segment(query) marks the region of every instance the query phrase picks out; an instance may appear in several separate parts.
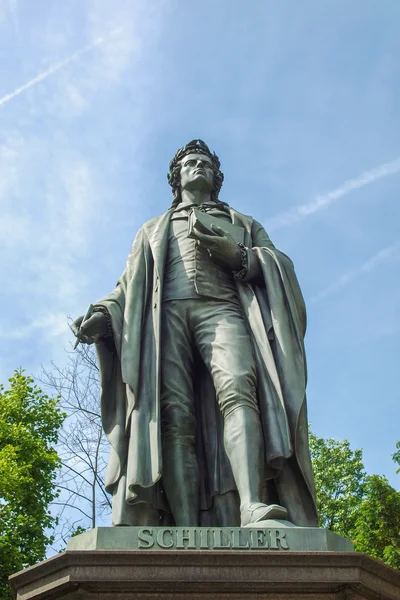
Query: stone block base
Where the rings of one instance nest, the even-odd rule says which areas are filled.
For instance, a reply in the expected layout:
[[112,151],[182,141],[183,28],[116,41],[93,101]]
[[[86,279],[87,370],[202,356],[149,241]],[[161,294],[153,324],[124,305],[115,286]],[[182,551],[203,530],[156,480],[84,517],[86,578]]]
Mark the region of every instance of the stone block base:
[[326,529],[307,527],[296,527],[286,521],[279,521],[271,520],[260,522],[255,526],[243,528],[215,527],[193,527],[189,528],[175,527],[99,527],[72,538],[68,542],[67,550],[139,550],[143,551],[154,550],[162,551],[169,550],[179,550],[183,551],[192,550],[233,550],[320,551],[327,551],[348,552],[353,550],[353,545],[351,541]]
[[70,550],[12,576],[11,583],[17,600],[243,600],[400,600],[400,573],[362,554],[353,552],[304,552],[253,550],[166,550],[162,551],[120,550]]

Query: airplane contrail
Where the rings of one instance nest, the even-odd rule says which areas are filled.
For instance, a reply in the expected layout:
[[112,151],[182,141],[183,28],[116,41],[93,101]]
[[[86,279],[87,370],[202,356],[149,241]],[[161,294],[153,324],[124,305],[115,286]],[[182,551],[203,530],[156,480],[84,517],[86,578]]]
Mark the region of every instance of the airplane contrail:
[[267,222],[268,231],[276,230],[293,224],[302,220],[308,216],[331,204],[352,191],[390,175],[400,172],[400,156],[395,159],[361,174],[358,178],[345,181],[342,185],[328,193],[317,197],[310,202],[296,207],[266,221]]
[[400,251],[400,242],[399,240],[391,245],[381,249],[361,265],[358,267],[348,271],[324,289],[319,292],[308,300],[308,304],[317,302],[322,299],[336,292],[353,281],[356,278],[375,269],[384,262],[398,255]]
[[39,83],[48,77],[74,61],[79,59],[85,54],[94,48],[102,44],[110,38],[122,30],[122,26],[111,31],[109,34],[97,38],[90,44],[75,52],[60,62],[50,67],[29,81],[10,93],[1,98],[0,99],[0,107],[19,95],[23,92]]

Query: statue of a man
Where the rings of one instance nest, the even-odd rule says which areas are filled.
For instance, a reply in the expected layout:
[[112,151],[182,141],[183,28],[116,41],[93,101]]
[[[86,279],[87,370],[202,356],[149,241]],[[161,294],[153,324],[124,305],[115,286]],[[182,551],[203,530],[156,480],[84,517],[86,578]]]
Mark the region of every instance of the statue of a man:
[[[82,342],[96,343],[101,375],[101,404],[104,429],[111,446],[105,487],[113,494],[113,523],[129,525],[171,523],[181,526],[215,525],[248,526],[267,519],[288,519],[297,525],[317,526],[314,485],[309,452],[305,393],[306,366],[303,342],[306,320],[304,303],[290,258],[276,250],[262,226],[217,198],[223,181],[219,159],[202,140],[194,140],[178,151],[170,164],[169,181],[175,198],[167,213],[146,223],[136,235],[125,269],[113,293],[94,305],[92,314],[83,322],[80,316],[71,327]],[[193,209],[215,221],[208,230],[198,226],[188,231]],[[243,243],[234,240],[232,224],[243,233]]]

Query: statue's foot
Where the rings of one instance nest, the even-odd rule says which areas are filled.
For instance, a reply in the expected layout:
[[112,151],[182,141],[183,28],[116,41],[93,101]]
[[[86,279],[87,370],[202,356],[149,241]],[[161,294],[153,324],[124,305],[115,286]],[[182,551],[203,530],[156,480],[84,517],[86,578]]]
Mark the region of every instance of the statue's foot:
[[253,503],[248,505],[241,510],[241,526],[244,527],[257,522],[270,519],[279,520],[287,520],[287,510],[282,506],[275,504],[268,505],[261,503]]

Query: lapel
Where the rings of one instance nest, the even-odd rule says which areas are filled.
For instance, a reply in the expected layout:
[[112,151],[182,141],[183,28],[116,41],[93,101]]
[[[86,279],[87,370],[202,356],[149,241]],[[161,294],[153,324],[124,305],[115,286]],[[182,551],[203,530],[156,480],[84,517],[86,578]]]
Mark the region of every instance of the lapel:
[[168,242],[169,224],[173,211],[169,210],[161,216],[154,219],[144,224],[143,227],[148,238],[150,247],[153,255],[155,267],[161,280],[163,275]]

